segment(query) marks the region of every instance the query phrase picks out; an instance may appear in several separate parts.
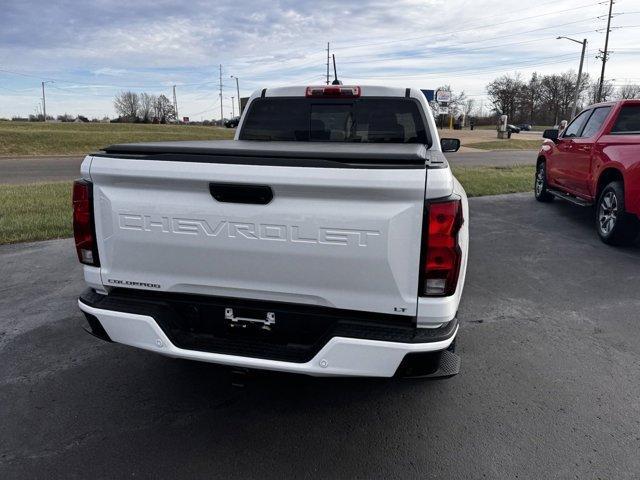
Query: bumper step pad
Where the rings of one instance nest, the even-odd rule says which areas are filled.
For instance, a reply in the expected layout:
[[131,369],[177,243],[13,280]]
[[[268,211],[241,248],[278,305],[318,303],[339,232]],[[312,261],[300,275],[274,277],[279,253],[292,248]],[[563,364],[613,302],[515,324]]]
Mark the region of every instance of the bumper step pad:
[[446,351],[441,352],[439,363],[437,371],[431,374],[425,376],[425,378],[429,378],[448,377],[456,375],[459,373],[461,364],[461,358],[456,354],[448,350],[444,350]]
[[396,375],[405,378],[447,378],[458,374],[460,370],[461,360],[457,354],[450,350],[445,350],[440,352],[418,353],[411,353],[405,356],[404,360],[398,368]]

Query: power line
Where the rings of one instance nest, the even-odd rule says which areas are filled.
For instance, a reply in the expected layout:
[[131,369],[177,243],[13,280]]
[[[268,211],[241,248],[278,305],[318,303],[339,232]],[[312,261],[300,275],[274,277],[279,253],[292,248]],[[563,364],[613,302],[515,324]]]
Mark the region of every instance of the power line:
[[[57,82],[89,86],[98,88],[102,87],[109,88],[158,88],[156,87],[166,88],[167,84],[124,85],[122,84],[111,84],[105,83],[97,84],[79,81],[66,80],[58,78],[51,78]],[[521,18],[513,21],[517,21],[564,12],[570,9],[563,10]],[[4,72],[34,78],[42,78],[41,76],[22,73],[3,69]],[[180,86],[201,86],[213,83],[213,81],[203,81],[205,82],[189,83],[180,84]],[[491,39],[504,38],[510,36],[519,35],[524,32],[493,37],[479,41],[487,41]],[[538,29],[530,30],[535,31],[556,27],[573,23],[579,23],[579,21],[565,23],[551,27],[545,27]],[[489,25],[484,25],[480,28],[486,28],[497,25],[507,23],[511,23],[511,21],[504,21]],[[450,33],[456,33],[464,31],[464,29],[451,32],[437,33],[438,36]],[[342,49],[347,48],[356,48],[363,45],[357,45],[348,47],[341,47]],[[478,50],[482,49],[493,48],[493,46],[488,47],[480,47],[472,50]],[[458,44],[463,44],[478,43],[478,41],[464,42]],[[433,35],[413,37],[414,38],[427,38]],[[354,61],[350,62],[348,60],[341,63],[355,63]],[[261,64],[266,67],[271,64]],[[587,6],[598,5],[596,4],[588,4]],[[403,39],[402,42],[411,39]],[[363,60],[359,63],[367,62]],[[515,42],[519,44],[524,42]],[[584,21],[590,20],[586,18]],[[280,61],[277,65],[281,65]],[[259,64],[262,62],[256,62]]]
[[[367,79],[386,78],[400,78],[404,77],[408,78],[415,77],[427,77],[440,78],[452,74],[456,74],[456,77],[467,77],[481,75],[497,71],[504,71],[505,67],[509,67],[513,66],[525,68],[535,68],[543,66],[565,63],[574,58],[576,54],[564,54],[560,56],[551,56],[546,58],[563,58],[558,60],[540,63],[535,62],[515,63],[502,64],[488,69],[480,69],[476,68],[459,70],[440,71],[432,73],[428,72],[411,74],[388,75],[368,76],[362,76],[358,75],[357,78]],[[469,72],[477,72],[466,75],[460,75],[460,73]]]
[[[493,49],[503,49],[506,47],[542,41],[551,40],[553,37],[544,37],[538,39],[528,40],[517,42],[511,42],[475,48],[449,48],[445,46],[441,46],[437,49],[433,49],[429,52],[436,52],[445,48],[447,53],[458,52],[466,53],[470,52]],[[382,58],[378,58],[371,60],[363,60],[349,61],[348,56],[346,61],[341,60],[341,64],[348,64],[346,65],[357,64],[374,63],[392,60],[426,58],[433,59],[433,53],[420,56],[413,55],[404,57],[396,55]],[[570,22],[563,24],[520,32],[500,37],[494,37],[481,41],[493,40],[497,38],[503,38],[509,36],[514,36],[541,30],[560,27],[585,21],[594,20],[594,18],[585,19],[578,22]],[[455,45],[478,44],[478,41],[470,42],[459,42]],[[570,35],[595,32],[595,30],[589,30],[585,32],[578,32],[567,34]],[[362,56],[357,57],[361,58]]]
[[[570,8],[526,17],[521,17],[490,24],[484,22],[476,26],[465,29],[459,29],[446,32],[441,32],[396,40],[353,45],[338,47],[333,47],[333,50],[342,50],[363,47],[363,46],[382,45],[396,43],[400,43],[418,39],[433,38],[441,38],[446,35],[473,30],[491,28],[499,25],[516,23],[534,18],[552,15],[589,7],[599,5],[599,2],[593,3],[585,4]],[[275,66],[282,68],[284,62],[296,61],[300,65],[299,58],[289,58],[289,60],[270,62],[266,62],[255,59],[251,59],[251,65],[258,65],[262,67]],[[535,6],[536,8],[553,3],[557,5],[557,1],[550,1]],[[494,16],[484,17],[485,21],[488,18],[504,18],[504,15],[492,15]],[[312,65],[315,60],[309,59],[305,65]],[[316,52],[303,55],[307,57],[320,52]],[[479,18],[476,22],[483,20]],[[237,63],[233,63],[230,65],[237,65]]]
[[506,24],[510,24],[541,17],[558,14],[598,5],[601,3],[599,2],[582,5],[566,9],[540,14],[534,15],[527,17],[519,17],[516,19],[507,20],[490,24],[483,23],[479,26],[466,28],[467,29],[458,29],[451,31],[411,37],[399,40],[392,40],[388,41],[346,46],[342,47],[334,47],[334,50],[340,50],[370,46],[386,45],[388,44],[399,43],[419,39],[423,39],[432,37],[436,38],[440,37],[441,38],[445,35],[452,34],[493,27]]

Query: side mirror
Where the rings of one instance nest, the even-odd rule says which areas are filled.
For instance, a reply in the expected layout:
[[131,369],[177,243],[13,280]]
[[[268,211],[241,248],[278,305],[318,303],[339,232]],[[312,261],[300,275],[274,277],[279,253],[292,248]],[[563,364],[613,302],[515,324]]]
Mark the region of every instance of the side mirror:
[[440,142],[441,144],[441,148],[443,152],[454,152],[458,151],[461,145],[461,143],[459,139],[453,138],[441,138]]
[[543,138],[549,139],[555,142],[558,140],[559,136],[559,130],[557,129],[546,129],[543,133]]

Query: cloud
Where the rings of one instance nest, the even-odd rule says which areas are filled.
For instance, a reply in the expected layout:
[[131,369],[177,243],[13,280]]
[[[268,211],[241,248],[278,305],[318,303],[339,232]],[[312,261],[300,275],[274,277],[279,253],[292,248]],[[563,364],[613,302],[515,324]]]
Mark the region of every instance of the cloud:
[[97,76],[110,76],[121,77],[127,75],[128,71],[126,69],[122,69],[107,67],[102,67],[90,72]]
[[[603,45],[603,34],[593,31],[604,26],[604,21],[595,17],[604,14],[607,7],[590,0],[520,0],[517,9],[501,10],[499,0],[324,0],[320,1],[272,0],[232,0],[178,2],[171,0],[97,0],[90,2],[75,0],[27,0],[5,3],[0,21],[0,70],[1,91],[0,116],[31,112],[38,99],[39,80],[54,79],[47,110],[62,113],[72,107],[92,109],[112,114],[112,95],[123,88],[167,94],[171,85],[177,85],[182,111],[215,116],[219,64],[223,65],[224,102],[228,107],[236,85],[228,78],[231,73],[241,78],[242,96],[262,86],[323,82],[326,58],[326,41],[331,42],[342,78],[352,82],[432,87],[446,83],[480,97],[487,82],[500,74],[517,70],[548,72],[576,68],[579,52],[572,43],[555,41],[557,34],[589,38],[590,50],[587,60],[587,69],[596,74],[595,51]],[[636,52],[632,49],[640,39],[640,31],[630,28],[612,31],[611,42],[614,53],[607,67],[610,78],[640,78]],[[631,13],[616,17],[613,24],[638,24],[640,15]],[[6,89],[33,91],[30,102]],[[620,2],[619,13],[625,8]]]

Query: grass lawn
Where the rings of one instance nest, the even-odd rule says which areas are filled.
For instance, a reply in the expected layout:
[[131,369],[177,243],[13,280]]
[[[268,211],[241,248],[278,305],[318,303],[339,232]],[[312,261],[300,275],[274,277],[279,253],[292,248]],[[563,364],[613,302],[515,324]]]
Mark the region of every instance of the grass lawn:
[[530,191],[533,189],[535,166],[511,166],[509,167],[453,167],[453,173],[463,186],[468,196],[472,197],[522,192]]
[[170,125],[136,124],[67,123],[11,122],[0,122],[0,156],[13,155],[45,155],[68,154],[84,154],[97,150],[114,143],[122,143],[152,141],[197,140],[231,139],[235,130],[208,126]]
[[51,239],[72,236],[71,182],[62,183],[56,183],[21,185],[0,185],[0,244]]
[[539,149],[542,143],[542,141],[538,139],[532,140],[510,138],[512,139],[472,143],[463,144],[463,146],[473,148],[487,150],[501,150],[505,149],[516,150],[522,150]]
[[543,132],[544,130],[553,128],[553,125],[536,125],[532,126],[532,131],[538,131]]
[[[553,126],[551,125],[533,125],[531,129],[531,131],[539,131],[541,132],[547,129],[553,128]],[[496,130],[496,125],[484,125],[480,126],[475,126],[475,129],[488,130]]]
[[[0,185],[0,244],[42,240],[72,236],[71,182],[22,185]],[[454,167],[454,173],[464,187],[469,197],[529,191],[533,189],[534,166],[516,166],[514,167]]]

